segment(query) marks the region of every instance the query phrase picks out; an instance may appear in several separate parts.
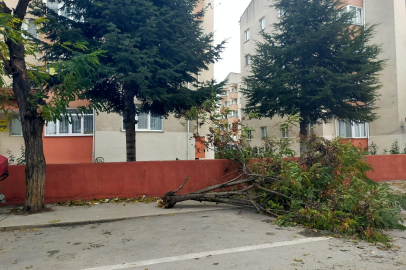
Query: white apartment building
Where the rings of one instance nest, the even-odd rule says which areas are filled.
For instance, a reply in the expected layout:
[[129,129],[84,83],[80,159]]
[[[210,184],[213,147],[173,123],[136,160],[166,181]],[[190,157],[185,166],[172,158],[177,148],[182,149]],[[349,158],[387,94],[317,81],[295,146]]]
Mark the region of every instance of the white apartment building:
[[[379,91],[381,96],[377,103],[379,108],[376,112],[380,118],[372,123],[348,123],[331,118],[330,123],[314,126],[313,131],[321,136],[332,138],[339,135],[349,140],[356,146],[368,147],[372,142],[376,143],[381,150],[389,148],[396,138],[400,142],[401,149],[406,143],[406,129],[405,125],[406,117],[406,70],[406,8],[404,0],[344,0],[347,9],[356,11],[357,16],[353,21],[354,25],[374,24],[379,23],[376,29],[375,37],[371,42],[382,45],[383,53],[379,56],[383,59],[388,59],[386,67],[380,74],[380,79],[383,86]],[[273,31],[273,24],[278,22],[279,11],[270,7],[274,0],[252,0],[240,19],[241,69],[242,78],[250,75],[251,55],[255,54],[255,41],[261,41],[260,30],[269,32]],[[253,120],[245,121],[245,124],[257,130],[252,135],[252,145],[261,145],[263,137],[270,136],[269,132],[279,137],[288,137],[293,135],[288,132],[275,128],[282,119],[278,117],[270,119]],[[246,100],[242,97],[242,108],[245,108]],[[293,128],[293,133],[299,133],[299,128]]]
[[[99,158],[103,158],[105,162],[126,162],[126,142],[122,116],[114,113],[87,114],[81,117],[72,117],[72,122],[64,121],[57,121],[48,125],[44,130],[43,140],[45,157],[48,164],[57,163],[90,163]],[[138,161],[167,160],[175,160],[214,159],[214,152],[209,149],[202,151],[203,145],[193,138],[195,123],[176,118],[173,114],[167,118],[155,117],[148,114],[138,115],[139,122],[136,128],[136,155]],[[20,157],[20,148],[25,144],[22,135],[21,122],[17,119],[9,119],[0,111],[0,155],[8,156],[6,152],[9,148],[16,157]],[[206,11],[202,26],[206,33],[214,32],[214,0],[200,0],[195,9],[199,11],[205,9]],[[204,70],[197,75],[200,82],[211,81],[214,76],[214,65],[210,64],[208,70]],[[26,19],[28,24],[24,27],[33,35],[39,34],[31,23],[33,19],[28,13]],[[87,105],[89,101],[78,101],[70,103],[70,108],[74,109],[78,107]],[[43,0],[52,9],[60,11],[61,4],[53,3]],[[18,0],[4,0],[11,9],[17,5]],[[208,132],[208,127],[202,126],[198,133],[204,137]],[[32,57],[27,57],[26,61],[37,65],[42,63]],[[196,144],[199,151],[196,150]]]
[[242,94],[241,90],[243,86],[241,79],[241,74],[231,72],[226,78],[227,83],[223,89],[223,94],[219,102],[219,107],[218,114],[221,107],[222,108],[227,108],[231,111],[227,117],[229,128],[231,128],[231,125],[239,119],[242,114],[242,106],[241,104]]

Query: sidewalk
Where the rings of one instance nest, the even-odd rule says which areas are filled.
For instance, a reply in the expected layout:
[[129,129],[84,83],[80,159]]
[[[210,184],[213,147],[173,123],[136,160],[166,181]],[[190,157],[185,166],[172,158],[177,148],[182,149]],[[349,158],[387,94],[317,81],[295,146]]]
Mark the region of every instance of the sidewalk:
[[93,223],[100,223],[138,218],[147,218],[152,216],[173,215],[188,213],[210,211],[230,209],[235,207],[224,205],[217,205],[214,203],[202,203],[190,201],[180,203],[176,204],[174,208],[170,209],[163,209],[157,206],[155,202],[147,204],[139,202],[140,203],[112,204],[106,204],[94,205],[90,207],[86,206],[78,206],[74,207],[64,206],[48,205],[53,211],[39,214],[29,215],[22,215],[10,214],[10,211],[15,208],[11,206],[0,207],[0,231],[47,227],[64,226],[69,226]]

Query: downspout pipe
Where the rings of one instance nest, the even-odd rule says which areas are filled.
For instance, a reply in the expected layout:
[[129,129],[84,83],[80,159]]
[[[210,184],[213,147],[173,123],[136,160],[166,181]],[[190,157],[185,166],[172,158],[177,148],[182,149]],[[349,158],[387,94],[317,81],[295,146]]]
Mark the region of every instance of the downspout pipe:
[[92,152],[93,150],[92,156],[93,158],[92,163],[94,162],[96,158],[95,147],[95,141],[96,125],[96,117],[95,110],[93,107],[93,148]]
[[[366,26],[366,0],[363,0],[363,25],[365,29]],[[370,145],[370,123],[368,122],[366,126],[367,130],[367,136],[368,144],[368,148]]]
[[187,120],[187,160],[190,160],[189,147],[189,138],[190,126],[190,122],[191,121]]

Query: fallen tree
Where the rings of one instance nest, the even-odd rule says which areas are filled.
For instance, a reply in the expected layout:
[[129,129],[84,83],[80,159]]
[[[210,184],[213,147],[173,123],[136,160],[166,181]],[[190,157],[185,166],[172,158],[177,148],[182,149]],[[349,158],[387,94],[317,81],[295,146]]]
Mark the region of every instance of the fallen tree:
[[[366,162],[364,152],[350,144],[341,144],[339,138],[331,141],[324,138],[312,135],[299,141],[304,142],[306,151],[300,158],[294,158],[295,153],[291,148],[294,143],[292,139],[267,138],[262,148],[251,148],[242,135],[239,141],[231,146],[229,141],[223,138],[211,140],[218,148],[218,155],[233,162],[235,169],[232,179],[189,194],[177,194],[188,182],[188,177],[180,188],[174,191],[167,192],[157,203],[161,208],[172,208],[176,203],[188,200],[224,203],[253,209],[277,218],[275,222],[280,225],[292,225],[301,224],[311,228],[324,229],[336,233],[357,236],[372,242],[379,242],[389,245],[391,239],[385,235],[383,231],[396,229],[405,230],[404,221],[400,214],[402,209],[406,209],[406,195],[393,192],[389,185],[376,183],[368,178],[367,172],[373,168]],[[230,136],[222,131],[221,136]]]

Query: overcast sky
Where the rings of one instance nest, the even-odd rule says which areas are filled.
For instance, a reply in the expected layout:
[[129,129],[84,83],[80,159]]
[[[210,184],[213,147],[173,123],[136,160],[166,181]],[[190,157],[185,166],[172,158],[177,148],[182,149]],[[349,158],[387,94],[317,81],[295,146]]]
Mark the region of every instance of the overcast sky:
[[252,0],[215,0],[214,9],[215,19],[215,43],[217,44],[225,39],[229,39],[225,49],[222,55],[222,60],[215,64],[214,71],[214,76],[218,83],[223,80],[231,72],[240,72],[240,50],[239,35],[240,28],[239,21],[241,16]]

